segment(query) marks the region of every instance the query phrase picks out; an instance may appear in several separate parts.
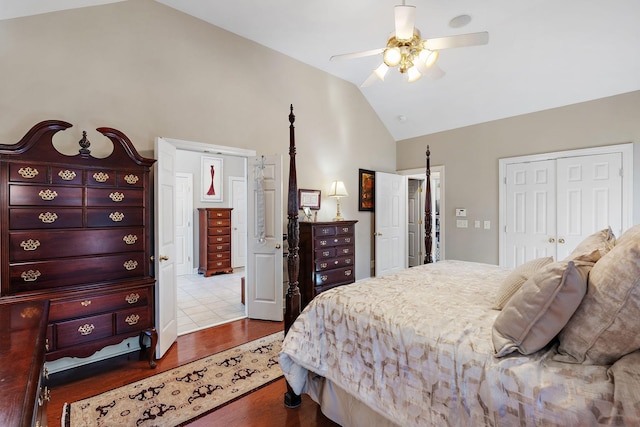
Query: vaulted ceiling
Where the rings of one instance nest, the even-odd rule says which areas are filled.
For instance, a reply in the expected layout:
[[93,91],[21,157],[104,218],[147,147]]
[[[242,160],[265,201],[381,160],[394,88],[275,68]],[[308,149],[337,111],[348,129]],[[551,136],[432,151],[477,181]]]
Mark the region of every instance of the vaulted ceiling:
[[[446,74],[438,79],[423,78],[408,84],[397,71],[391,69],[384,81],[360,89],[393,137],[398,140],[633,91],[640,90],[640,2],[636,0],[534,0],[524,1],[502,0],[408,0],[407,4],[416,5],[416,25],[424,39],[483,31],[489,31],[488,45],[442,50],[437,64]],[[402,0],[236,0],[222,1],[184,0],[155,0],[258,43],[360,86],[382,61],[382,55],[339,61],[329,61],[332,55],[383,48],[394,27],[394,6]],[[0,6],[0,19],[4,19],[113,2],[108,0],[4,0]],[[472,20],[463,27],[451,26],[450,21],[459,15],[468,15]]]

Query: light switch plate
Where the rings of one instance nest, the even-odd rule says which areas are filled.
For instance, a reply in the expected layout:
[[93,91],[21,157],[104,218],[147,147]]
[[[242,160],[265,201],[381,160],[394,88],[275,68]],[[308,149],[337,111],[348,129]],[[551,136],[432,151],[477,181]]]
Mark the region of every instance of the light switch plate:
[[466,217],[467,215],[466,209],[464,208],[456,208],[456,217]]

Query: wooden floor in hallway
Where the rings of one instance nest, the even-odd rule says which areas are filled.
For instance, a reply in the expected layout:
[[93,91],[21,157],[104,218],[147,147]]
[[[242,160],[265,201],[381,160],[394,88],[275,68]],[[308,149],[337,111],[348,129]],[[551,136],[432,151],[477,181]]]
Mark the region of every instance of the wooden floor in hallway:
[[[180,336],[154,369],[149,368],[147,361],[140,359],[139,351],[52,375],[49,381],[52,396],[47,407],[48,425],[52,427],[61,425],[62,409],[65,402],[71,402],[90,397],[173,368],[278,331],[283,330],[283,323],[244,319]],[[338,426],[322,414],[317,404],[303,394],[303,404],[297,409],[286,409],[283,404],[283,395],[287,387],[284,379],[280,379],[216,410],[192,422],[188,426],[259,427],[333,427]]]

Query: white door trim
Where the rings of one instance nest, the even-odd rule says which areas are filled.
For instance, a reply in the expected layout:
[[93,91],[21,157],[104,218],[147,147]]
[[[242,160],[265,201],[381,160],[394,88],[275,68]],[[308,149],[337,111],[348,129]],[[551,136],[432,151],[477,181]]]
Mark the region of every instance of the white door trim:
[[625,143],[589,148],[545,153],[526,156],[522,156],[499,159],[499,265],[506,265],[506,217],[507,213],[506,206],[506,168],[508,164],[529,162],[581,156],[588,156],[599,154],[622,153],[622,196],[623,200],[622,205],[622,227],[624,231],[633,225],[633,143]]

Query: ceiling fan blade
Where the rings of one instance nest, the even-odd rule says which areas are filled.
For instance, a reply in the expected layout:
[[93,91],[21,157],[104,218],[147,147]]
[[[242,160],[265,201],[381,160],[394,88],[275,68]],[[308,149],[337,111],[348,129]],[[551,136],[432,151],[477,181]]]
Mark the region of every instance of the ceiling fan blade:
[[414,31],[416,7],[409,5],[399,5],[394,7],[395,25],[395,37],[399,40],[409,40],[413,37]]
[[477,33],[473,33],[437,38],[431,39],[427,39],[424,45],[425,48],[431,50],[438,50],[452,48],[463,47],[488,44],[489,36],[488,32],[479,32]]
[[436,64],[434,64],[428,68],[421,70],[423,74],[424,75],[428,77],[429,79],[436,80],[442,78],[446,73],[445,71]]
[[378,54],[383,53],[384,48],[378,48],[380,49],[375,49],[367,51],[350,53],[344,54],[334,55],[330,57],[330,61],[347,59],[351,59],[364,57],[371,56]]

